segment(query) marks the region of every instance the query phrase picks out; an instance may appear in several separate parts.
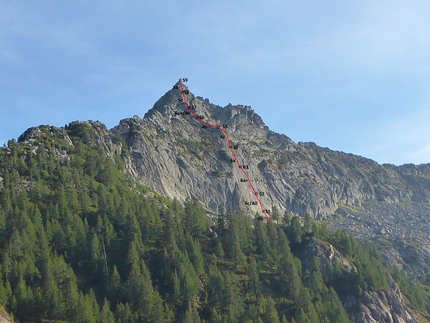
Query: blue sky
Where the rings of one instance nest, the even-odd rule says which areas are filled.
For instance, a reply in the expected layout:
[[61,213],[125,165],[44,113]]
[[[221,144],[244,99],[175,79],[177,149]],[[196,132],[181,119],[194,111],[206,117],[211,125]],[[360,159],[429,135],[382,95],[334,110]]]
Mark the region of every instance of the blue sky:
[[430,156],[430,1],[318,1],[180,1],[0,1],[0,143],[19,136],[28,127],[44,124],[61,126],[74,120],[100,120],[111,129],[121,119],[135,115],[141,116],[181,77],[187,77],[190,90],[196,95],[207,97],[214,103],[224,106],[229,103],[251,105],[273,131],[285,134],[295,141],[312,141],[321,146],[369,157],[381,163],[429,163]]

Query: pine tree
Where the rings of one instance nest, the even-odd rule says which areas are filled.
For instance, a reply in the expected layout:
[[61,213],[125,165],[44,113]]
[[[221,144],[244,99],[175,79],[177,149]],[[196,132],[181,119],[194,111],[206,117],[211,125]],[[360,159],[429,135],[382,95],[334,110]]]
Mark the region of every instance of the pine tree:
[[223,323],[225,322],[222,317],[215,308],[212,307],[210,317],[209,323]]
[[144,261],[141,260],[139,265],[135,263],[133,265],[127,281],[127,286],[129,298],[133,311],[137,312],[138,318],[149,323],[160,323],[167,322],[166,319],[172,313],[166,313],[162,300],[158,292],[153,287],[149,271]]
[[248,279],[248,291],[252,293],[257,301],[257,303],[261,295],[261,285],[257,269],[257,265],[254,257],[251,257],[249,265],[247,269]]
[[312,268],[308,275],[307,284],[307,286],[315,297],[318,299],[322,296],[319,295],[322,295],[327,292],[327,288],[324,283],[321,270],[321,266],[319,260],[315,256],[312,260]]
[[328,302],[326,302],[326,306],[325,307],[327,311],[327,317],[329,318],[330,322],[337,323],[346,322],[350,322],[350,321],[344,307],[339,299],[338,295],[332,287],[330,287],[328,295]]
[[263,314],[263,321],[269,323],[280,323],[278,314],[277,313],[275,306],[275,303],[271,297],[269,297],[267,302],[266,305],[265,310]]
[[184,211],[186,215],[184,219],[185,230],[191,234],[193,238],[198,239],[208,230],[210,226],[210,222],[207,217],[204,210],[203,206],[196,200],[191,201],[189,199],[185,201],[185,209]]
[[208,303],[210,307],[215,309],[219,311],[222,309],[222,299],[224,284],[224,277],[216,266],[211,266],[209,270],[208,285],[206,289],[208,293]]
[[98,310],[96,314],[95,311],[95,306],[93,296],[95,294],[83,295],[81,292],[80,294],[75,314],[76,321],[74,322],[91,323],[97,323],[98,321]]
[[213,247],[212,246],[213,254],[215,255],[219,258],[223,258],[225,255],[225,253],[222,246],[221,240],[218,238],[214,238],[212,243]]
[[119,303],[116,308],[115,316],[117,320],[117,323],[134,323],[135,321],[132,314],[129,304],[127,302],[125,305],[121,303]]
[[289,228],[289,236],[291,243],[296,244],[302,243],[301,242],[301,237],[303,233],[303,230],[301,226],[300,218],[296,216],[297,217],[293,217],[291,221],[291,225]]
[[229,221],[228,227],[226,231],[226,245],[228,245],[227,251],[228,259],[234,262],[236,269],[239,264],[243,264],[245,260],[242,251],[241,244],[240,231],[240,227],[238,219],[233,213],[228,216],[228,223]]
[[304,309],[306,313],[310,323],[319,323],[319,320],[318,315],[313,305],[309,291],[305,288],[303,288],[300,294],[300,307]]
[[116,265],[114,265],[106,292],[108,297],[111,301],[112,304],[115,305],[122,299],[123,293],[123,286],[121,282],[121,277],[117,269]]
[[226,222],[225,215],[225,211],[223,206],[221,205],[220,204],[218,208],[217,221],[217,233],[221,241],[224,242],[225,236]]
[[100,313],[100,317],[99,322],[102,323],[116,323],[115,318],[112,312],[111,312],[108,300],[105,297],[104,300],[102,308]]
[[309,213],[306,213],[304,220],[304,224],[303,228],[307,230],[311,230],[312,228],[312,221],[311,217]]
[[132,268],[133,266],[134,265],[139,263],[140,256],[139,255],[137,247],[134,241],[132,241],[129,247],[129,248],[126,259],[126,263],[128,266],[128,268]]
[[176,242],[178,232],[177,231],[177,227],[175,221],[174,214],[172,214],[172,210],[170,209],[164,212],[165,222],[163,233],[164,241],[165,248],[169,251],[172,251],[173,247],[178,245],[177,244],[177,240]]
[[278,231],[279,233],[280,234],[284,234],[282,233],[284,232],[279,232],[279,226],[278,228],[276,225],[267,225],[267,234],[269,247],[269,251],[272,256],[274,258],[278,256],[277,249],[278,235]]
[[196,294],[197,294],[199,289],[197,273],[195,271],[189,259],[186,254],[181,254],[182,261],[179,264],[178,274],[181,286],[181,298],[184,304],[186,304],[193,299]]
[[267,243],[268,239],[267,236],[266,227],[262,225],[261,221],[258,220],[257,215],[254,219],[255,236],[256,252],[261,256],[263,261],[266,261],[268,258],[268,247]]
[[0,277],[0,304],[7,304],[8,300],[8,297],[6,289],[1,279],[1,275]]
[[280,260],[279,267],[281,271],[280,278],[280,289],[282,293],[287,296],[297,305],[300,299],[300,294],[303,289],[301,281],[296,264],[296,260],[290,252],[286,251]]
[[236,278],[234,274],[228,271],[225,271],[223,277],[224,275],[224,285],[222,297],[222,302],[221,302],[224,315],[227,319],[227,321],[232,323],[237,322],[238,317],[240,316],[243,310],[242,296],[238,287],[238,283]]
[[6,233],[7,223],[6,215],[2,208],[1,209],[1,204],[0,206],[0,244],[2,244],[6,237]]
[[182,304],[181,297],[181,284],[180,280],[178,276],[177,270],[175,270],[173,275],[173,279],[172,286],[173,292],[172,299],[173,305],[180,305]]
[[195,306],[192,302],[189,302],[188,305],[183,322],[184,323],[201,323],[201,321],[197,310]]
[[188,252],[189,256],[192,263],[197,274],[202,274],[204,271],[204,259],[203,257],[200,243],[198,241],[194,241],[190,236],[187,238]]
[[299,311],[298,315],[295,318],[297,323],[311,323],[310,319],[308,317],[305,312],[303,308],[302,307]]
[[106,273],[104,271],[104,260],[102,246],[98,237],[94,232],[91,237],[90,248],[90,253],[89,266],[90,264],[89,272],[91,275],[93,280],[93,284],[100,284],[105,281],[105,277]]
[[34,302],[33,296],[31,292],[28,288],[24,280],[21,278],[18,283],[16,288],[15,289],[15,293],[17,304],[17,313],[19,313],[22,318],[27,318],[31,317],[31,312],[33,309],[33,300]]

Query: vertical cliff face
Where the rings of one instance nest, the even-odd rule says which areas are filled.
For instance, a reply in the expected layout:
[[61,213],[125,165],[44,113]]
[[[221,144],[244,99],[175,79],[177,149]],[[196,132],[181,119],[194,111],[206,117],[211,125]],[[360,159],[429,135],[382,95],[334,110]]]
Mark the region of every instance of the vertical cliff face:
[[[164,95],[142,119],[136,117],[121,121],[119,126],[112,129],[113,133],[119,133],[128,143],[134,168],[138,175],[139,180],[151,186],[161,194],[184,201],[187,197],[201,199],[211,211],[216,211],[219,205],[231,205],[236,209],[246,207],[244,202],[253,200],[253,194],[246,182],[241,182],[243,174],[236,164],[230,161],[231,157],[226,139],[220,138],[223,134],[219,129],[205,128],[189,113],[185,105],[180,102],[181,96],[179,90],[171,90]],[[203,119],[209,123],[227,127],[233,145],[239,145],[235,152],[241,164],[250,166],[248,172],[258,190],[268,192],[269,188],[265,183],[255,162],[262,163],[263,157],[254,156],[265,144],[268,129],[251,108],[246,106],[229,106],[222,108],[189,94],[188,102]],[[257,211],[257,207],[249,206],[250,213]]]

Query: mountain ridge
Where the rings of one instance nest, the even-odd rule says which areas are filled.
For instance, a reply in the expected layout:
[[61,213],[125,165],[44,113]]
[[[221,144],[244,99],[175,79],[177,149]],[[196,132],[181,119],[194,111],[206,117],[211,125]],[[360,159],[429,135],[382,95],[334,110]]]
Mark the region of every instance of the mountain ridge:
[[[294,142],[285,135],[273,132],[266,126],[261,118],[250,106],[229,104],[225,107],[218,106],[189,92],[188,96],[189,102],[203,117],[215,124],[226,124],[233,139],[240,143],[242,150],[251,149],[245,144],[254,145],[252,154],[243,151],[239,153],[254,170],[250,176],[259,180],[268,179],[264,188],[270,196],[269,202],[283,211],[287,210],[302,216],[308,213],[315,218],[322,218],[334,212],[339,204],[356,206],[366,200],[376,200],[396,203],[410,201],[430,203],[430,164],[406,164],[399,166],[388,164],[379,164],[371,159],[318,146],[312,142]],[[191,141],[198,146],[193,152],[201,159],[212,159],[212,163],[205,165],[206,173],[197,180],[204,182],[202,177],[220,169],[231,176],[238,177],[237,171],[227,168],[221,155],[226,153],[222,141],[216,142],[216,138],[219,133],[216,129],[199,129],[199,123],[186,113],[185,105],[181,104],[181,92],[176,88],[178,83],[157,101],[151,109],[147,111],[141,120],[138,116],[121,120],[118,125],[109,130],[99,122],[89,122],[96,132],[105,134],[105,138],[97,138],[96,141],[112,154],[112,149],[120,149],[114,135],[120,134],[130,147],[131,155],[137,158],[132,166],[138,174],[137,162],[143,158],[141,145],[145,145],[146,151],[150,150],[156,155],[161,146],[169,152],[175,152],[180,155],[177,148],[186,141]],[[38,127],[32,127],[21,135],[17,141],[26,141],[36,134]],[[186,158],[178,158],[168,166],[184,169],[188,167]],[[208,201],[191,189],[191,193],[203,201],[213,211],[217,210],[215,203]],[[166,184],[155,183],[156,189],[172,197]],[[298,182],[299,177],[303,182],[318,179],[316,185],[305,185]],[[203,148],[205,141],[218,151],[215,153]],[[143,132],[150,134],[151,138],[138,137]],[[53,127],[50,131],[60,131],[64,128]],[[234,193],[234,186],[229,185],[230,195]],[[394,189],[392,185],[401,185],[401,190]],[[142,171],[140,180],[145,181],[145,175]],[[163,139],[170,140],[172,145],[166,144]],[[234,208],[239,209],[240,205],[234,203]],[[112,139],[106,133],[114,134]],[[184,90],[189,91],[188,87],[184,86]],[[180,185],[180,180],[173,184]],[[381,177],[389,178],[388,182]],[[304,195],[303,189],[309,192]]]
[[[369,203],[382,203],[388,211],[395,206],[397,214],[404,214],[406,220],[410,213],[417,219],[425,219],[430,201],[430,164],[396,166],[391,164],[380,164],[368,158],[321,147],[312,142],[295,142],[285,135],[272,132],[249,105],[229,105],[221,107],[189,92],[186,99],[197,113],[213,124],[226,125],[233,141],[239,146],[237,153],[241,163],[250,166],[248,173],[258,190],[266,194],[261,200],[267,209],[275,207],[281,212],[289,212],[302,216],[307,214],[316,219],[326,219],[335,227],[341,227],[357,237],[365,239],[371,237],[377,241],[387,240],[393,245],[389,252],[402,250],[394,247],[397,240],[406,238],[413,232],[406,227],[398,229],[398,218],[394,216],[392,221],[381,221],[380,214],[371,210],[362,216],[350,216],[348,212],[342,212],[346,208],[365,209]],[[101,122],[73,122],[67,127],[72,130],[83,125],[88,126],[89,140],[103,148],[109,156],[125,154],[126,168],[134,179],[153,188],[157,193],[183,202],[188,198],[196,198],[203,202],[209,215],[215,215],[219,205],[231,205],[235,210],[244,209],[250,216],[260,211],[257,207],[245,206],[244,202],[251,201],[253,197],[246,185],[240,182],[242,175],[239,169],[229,161],[230,157],[225,142],[218,137],[222,134],[218,129],[205,129],[191,116],[186,114],[187,110],[181,99],[181,94],[176,83],[171,90],[167,91],[142,118],[137,116],[121,120],[118,125],[108,130]],[[428,251],[424,250],[425,255],[415,264],[423,275],[430,267]],[[25,141],[39,134],[35,127],[27,130],[18,140]],[[419,243],[427,243],[428,238],[424,237],[426,226],[417,227]],[[66,142],[70,141],[62,129],[53,127],[50,131],[59,135]],[[378,232],[374,232],[373,225],[379,227]],[[398,264],[408,268],[405,261]],[[404,208],[404,203],[409,203],[409,209]],[[363,230],[354,230],[358,225]],[[63,158],[68,158],[62,151]],[[190,91],[185,85],[184,90]]]

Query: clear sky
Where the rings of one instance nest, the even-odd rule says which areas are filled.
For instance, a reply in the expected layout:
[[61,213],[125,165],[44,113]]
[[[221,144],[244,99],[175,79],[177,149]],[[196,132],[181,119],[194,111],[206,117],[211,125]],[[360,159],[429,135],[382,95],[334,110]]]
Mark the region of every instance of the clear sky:
[[143,114],[181,77],[187,77],[190,90],[196,95],[209,98],[213,103],[224,106],[229,103],[251,105],[273,131],[285,134],[295,141],[312,141],[321,146],[369,157],[381,163],[430,163],[430,1],[375,1],[258,1],[254,0],[240,1],[167,1],[60,1],[56,0],[20,1],[0,0],[0,144],[18,136],[29,127],[44,124],[61,126],[74,120],[99,120],[111,128],[124,118]]

